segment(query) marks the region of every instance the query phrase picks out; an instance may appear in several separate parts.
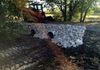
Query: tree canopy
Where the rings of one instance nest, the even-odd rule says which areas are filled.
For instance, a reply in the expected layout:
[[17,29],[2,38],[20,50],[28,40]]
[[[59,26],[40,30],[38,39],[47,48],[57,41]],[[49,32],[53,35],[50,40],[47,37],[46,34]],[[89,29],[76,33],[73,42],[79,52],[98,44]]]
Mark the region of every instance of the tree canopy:
[[55,5],[57,5],[62,13],[62,14],[64,21],[68,20],[66,21],[73,21],[71,20],[75,17],[76,18],[75,14],[76,15],[81,14],[79,16],[80,22],[84,22],[85,19],[87,14],[93,5],[97,0],[48,0],[49,3],[55,3]]
[[17,5],[16,1],[18,0],[14,1],[16,0],[0,0],[0,17],[3,17],[1,18],[0,19],[0,40],[1,42],[5,42],[5,41],[9,43],[10,42],[11,42],[13,38],[17,37],[23,30],[22,26],[21,25],[18,21],[20,17],[20,11],[19,13],[16,3]]

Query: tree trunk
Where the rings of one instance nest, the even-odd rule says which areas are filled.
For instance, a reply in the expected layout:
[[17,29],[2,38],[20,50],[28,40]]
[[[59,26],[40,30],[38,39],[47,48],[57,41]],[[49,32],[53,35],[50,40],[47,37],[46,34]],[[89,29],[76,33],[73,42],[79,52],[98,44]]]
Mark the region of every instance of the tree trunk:
[[72,21],[72,19],[73,13],[71,12],[69,12],[68,21]]
[[[80,10],[82,11],[81,14],[80,18],[80,22],[84,22],[86,18],[86,16],[90,7],[94,0],[90,0],[87,7],[86,6],[86,10],[84,11]],[[82,10],[84,8],[82,5]]]
[[64,21],[66,21],[66,4],[67,0],[64,0],[64,6],[65,4],[64,9]]
[[73,1],[71,0],[69,6],[68,17],[68,21],[71,21],[73,16],[73,10],[74,12],[72,5]]
[[83,18],[83,22],[84,22],[87,14],[90,7],[89,5],[85,12]]
[[63,19],[63,21],[66,21],[66,17],[65,14],[66,16],[65,11],[63,8],[63,2],[61,0],[61,5],[60,6],[58,5],[59,8],[61,12]]
[[80,22],[83,22],[83,12],[81,12],[80,15]]
[[85,12],[81,12],[80,21],[80,22],[84,22],[89,9],[89,7],[88,7]]

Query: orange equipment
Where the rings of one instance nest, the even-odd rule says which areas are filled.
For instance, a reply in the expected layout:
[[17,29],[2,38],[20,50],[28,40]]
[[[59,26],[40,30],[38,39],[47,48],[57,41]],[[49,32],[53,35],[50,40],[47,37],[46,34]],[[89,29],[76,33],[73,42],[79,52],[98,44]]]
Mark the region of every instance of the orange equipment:
[[[38,23],[43,22],[45,17],[45,12],[44,14],[42,4],[38,4],[32,3],[29,8],[23,8],[22,11],[24,17],[24,21],[33,22]],[[32,6],[34,7],[31,7]]]

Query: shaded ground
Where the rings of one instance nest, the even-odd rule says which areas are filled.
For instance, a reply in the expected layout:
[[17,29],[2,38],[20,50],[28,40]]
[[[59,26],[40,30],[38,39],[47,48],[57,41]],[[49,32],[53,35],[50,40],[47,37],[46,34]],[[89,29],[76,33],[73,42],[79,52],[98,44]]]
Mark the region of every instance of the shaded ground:
[[[57,49],[57,52],[56,49],[57,45],[56,47],[52,49],[51,50],[49,49],[53,46],[54,47],[54,45],[52,43],[49,43],[50,46],[52,44],[52,46],[51,47],[47,47],[47,45],[46,41],[42,40],[38,38],[32,38],[31,36],[25,35],[27,36],[24,36],[20,38],[16,39],[19,41],[17,42],[18,46],[16,47],[10,48],[4,51],[3,49],[0,53],[1,57],[0,58],[0,69],[3,70],[57,70],[55,69],[59,70],[63,70],[60,68],[63,67],[63,64],[65,67],[66,63],[67,62],[68,65],[66,67],[67,67],[72,70],[73,70],[73,64],[71,63],[69,62],[71,61],[65,61],[67,60],[66,59],[62,52],[60,52],[60,49]],[[65,68],[63,69],[67,70]]]
[[63,50],[66,52],[64,52],[66,56],[71,58],[73,62],[74,62],[80,67],[84,70],[100,70],[100,38],[98,38],[100,35],[100,33],[93,31],[86,31],[84,38],[84,45],[80,46],[76,48],[68,48]]
[[[39,39],[37,38],[33,38],[29,36],[25,35],[19,39],[18,40],[18,44],[17,46],[12,48],[8,48],[7,50],[1,50],[0,53],[0,70],[56,70],[58,68],[59,64],[57,64],[54,60],[54,56],[46,46],[47,45],[44,40]],[[80,68],[80,70],[100,70],[100,34],[99,30],[96,31],[94,27],[95,26],[90,26],[92,27],[88,27],[88,29],[85,34],[84,39],[84,45],[80,46],[76,48],[68,48],[66,49],[62,48],[63,52],[64,52],[66,57],[74,63],[78,65]],[[98,26],[97,24],[97,26],[96,29]]]
[[95,23],[97,24],[85,26],[87,27],[86,33],[85,31],[85,35],[83,39],[84,39],[84,44],[81,46],[74,48],[70,48],[64,49],[64,52],[66,56],[72,58],[75,63],[80,67],[85,70],[100,70],[100,24],[99,23]]
[[6,50],[8,51],[4,50],[6,51],[1,51],[0,64],[0,68],[1,68],[0,70],[24,70],[22,69],[27,70],[43,70],[46,68],[43,66],[47,66],[45,67],[49,66],[45,64],[47,64],[47,62],[50,62],[51,56],[51,54],[50,54],[48,49],[45,47],[45,43],[41,40],[37,38],[32,39],[34,38],[31,37],[29,36],[25,36],[20,39],[18,39],[18,44],[20,44],[16,47],[10,48]]

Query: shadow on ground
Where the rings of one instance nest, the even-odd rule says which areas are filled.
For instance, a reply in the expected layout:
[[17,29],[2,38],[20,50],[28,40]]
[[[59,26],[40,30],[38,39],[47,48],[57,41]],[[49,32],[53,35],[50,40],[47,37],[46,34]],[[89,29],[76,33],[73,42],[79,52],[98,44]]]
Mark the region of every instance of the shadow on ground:
[[[54,62],[54,58],[52,54],[48,48],[45,46],[47,45],[45,41],[41,39],[37,38],[32,38],[31,36],[25,35],[17,39],[17,46],[11,47],[13,48],[9,48],[6,50],[1,50],[0,53],[0,70],[59,70],[57,69],[58,67],[60,65]],[[79,46],[75,48],[72,48],[74,47],[63,49],[65,48],[61,48],[66,57],[71,61],[76,64],[77,64],[80,69],[81,70],[100,70],[100,65],[99,67],[100,63],[100,33],[98,32],[93,31],[89,30],[87,30],[84,37],[84,45]]]

